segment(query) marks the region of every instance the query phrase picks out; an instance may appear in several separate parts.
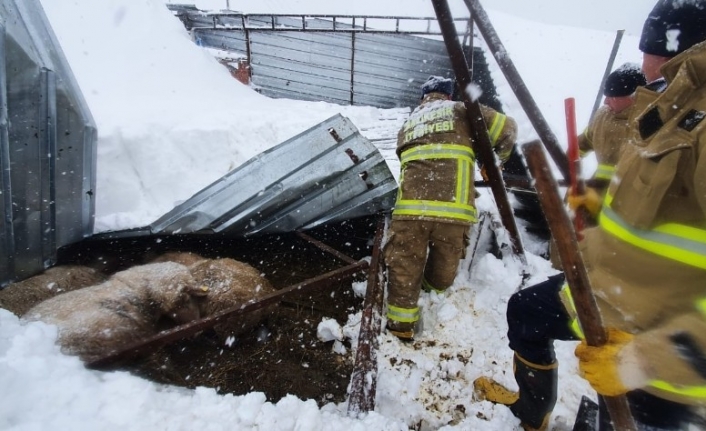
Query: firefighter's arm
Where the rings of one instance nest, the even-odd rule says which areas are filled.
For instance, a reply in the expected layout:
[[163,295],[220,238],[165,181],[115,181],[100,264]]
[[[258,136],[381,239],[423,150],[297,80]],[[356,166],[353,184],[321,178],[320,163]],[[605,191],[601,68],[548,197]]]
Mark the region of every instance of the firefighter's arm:
[[589,152],[594,150],[593,146],[592,137],[592,133],[590,125],[578,136],[578,141],[580,153],[580,156],[583,157]]
[[691,393],[697,392],[706,398],[706,314],[698,311],[694,311],[675,318],[658,328],[642,333],[635,337],[634,344],[636,353],[644,362],[643,368],[649,379],[649,384],[653,386],[677,389]]
[[487,127],[491,143],[495,152],[502,163],[508,160],[511,154],[517,138],[517,124],[514,119],[492,109],[484,105],[480,105],[482,114]]
[[599,394],[609,396],[616,396],[632,390],[651,386],[683,395],[706,394],[706,338],[706,320],[697,313],[691,313],[674,319],[663,326],[634,336],[610,327],[608,331],[608,341],[605,345],[598,347],[587,346],[585,341],[577,346],[576,355],[579,359],[579,368],[582,375]]

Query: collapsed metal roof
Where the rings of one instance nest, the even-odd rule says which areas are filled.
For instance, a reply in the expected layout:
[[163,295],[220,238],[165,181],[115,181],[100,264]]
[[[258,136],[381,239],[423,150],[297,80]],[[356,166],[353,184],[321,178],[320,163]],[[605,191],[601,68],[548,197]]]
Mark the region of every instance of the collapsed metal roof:
[[147,227],[151,234],[226,233],[241,236],[263,233],[274,233],[309,229],[322,224],[374,214],[392,208],[395,199],[397,184],[384,159],[375,146],[362,136],[350,120],[340,115],[335,116],[260,154],[205,188]]

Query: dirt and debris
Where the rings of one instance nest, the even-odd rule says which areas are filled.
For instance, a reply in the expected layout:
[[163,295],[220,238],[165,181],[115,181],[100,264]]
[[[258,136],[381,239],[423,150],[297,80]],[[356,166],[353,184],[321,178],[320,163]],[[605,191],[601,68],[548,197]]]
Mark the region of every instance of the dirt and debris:
[[[170,344],[147,356],[124,365],[122,369],[156,382],[192,388],[202,386],[215,388],[219,393],[244,394],[255,391],[263,392],[269,401],[274,402],[289,394],[305,399],[315,400],[319,404],[345,401],[355,353],[346,344],[346,353],[342,355],[333,351],[333,342],[322,343],[316,336],[317,327],[323,318],[332,318],[342,325],[346,323],[349,315],[361,310],[364,299],[355,296],[351,283],[365,281],[367,273],[361,272],[351,280],[331,283],[329,287],[313,293],[287,297],[259,326],[237,338],[221,339],[210,329],[195,337]],[[229,257],[249,264],[261,271],[276,289],[281,289],[339,268],[347,264],[293,233],[247,238],[229,238],[216,235],[113,238],[105,236],[75,244],[59,251],[59,265],[86,265],[100,270],[108,275],[131,266],[148,262],[163,253],[174,251],[190,251],[209,258]],[[310,230],[307,234],[356,260],[371,256],[376,224],[376,217],[368,217]]]

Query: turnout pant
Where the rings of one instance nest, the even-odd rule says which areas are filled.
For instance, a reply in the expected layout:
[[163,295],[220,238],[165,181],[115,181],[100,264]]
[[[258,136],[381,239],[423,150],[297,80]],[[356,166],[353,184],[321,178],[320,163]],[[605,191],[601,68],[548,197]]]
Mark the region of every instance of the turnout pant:
[[[393,220],[390,227],[390,235],[384,251],[384,258],[387,269],[388,283],[388,319],[399,322],[412,323],[418,319],[417,303],[422,285],[425,289],[443,292],[454,282],[459,261],[463,258],[467,244],[470,226],[439,221],[417,220]],[[389,310],[398,310],[397,314]]]
[[[508,304],[507,313],[509,346],[520,356],[536,364],[547,365],[555,362],[554,340],[576,340],[580,339],[570,330],[571,319],[562,302],[559,293],[564,284],[564,276],[560,274],[550,278],[546,281],[524,289],[512,295]],[[640,390],[635,390],[627,394],[629,405],[640,430],[681,430],[694,416],[690,407],[659,398]],[[599,401],[599,431],[612,431],[605,406]]]

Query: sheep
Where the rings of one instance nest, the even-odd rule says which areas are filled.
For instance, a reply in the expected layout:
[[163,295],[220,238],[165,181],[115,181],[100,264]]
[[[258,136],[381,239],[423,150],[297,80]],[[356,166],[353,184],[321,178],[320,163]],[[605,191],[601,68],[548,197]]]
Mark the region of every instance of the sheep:
[[[200,309],[203,316],[212,316],[222,311],[246,304],[263,297],[276,291],[269,281],[263,277],[257,269],[245,263],[228,258],[202,260],[189,267],[191,273],[197,282],[208,287],[208,295],[202,298],[200,302]],[[223,341],[230,337],[236,337],[254,328],[267,316],[273,312],[277,305],[273,305],[242,315],[232,317],[214,327],[216,333]]]
[[188,267],[192,265],[201,261],[206,260],[206,258],[199,255],[195,253],[189,252],[170,251],[163,254],[149,261],[152,263],[169,261],[179,263]]
[[100,283],[107,278],[104,274],[90,267],[73,265],[51,267],[42,273],[18,282],[12,283],[0,291],[0,307],[7,309],[20,317],[34,306],[43,301],[60,294]]
[[58,340],[64,353],[77,355],[83,360],[89,362],[141,339],[155,335],[160,329],[159,325],[168,318],[170,325],[187,323],[201,317],[196,298],[207,295],[207,288],[196,284],[186,266],[172,262],[160,262],[132,267],[117,273],[101,284],[70,292],[48,299],[29,310],[22,318],[27,321],[39,320],[57,325],[59,334]]
[[[245,263],[229,258],[209,259],[190,252],[168,252],[154,259],[153,262],[160,261],[174,261],[187,265],[192,275],[198,284],[208,287],[208,294],[199,299],[201,313],[203,317],[212,316],[222,311],[236,307],[258,299],[276,291],[266,278],[255,268]],[[253,329],[267,316],[273,312],[277,305],[275,304],[268,307],[228,319],[214,327],[217,336],[223,341],[231,337],[237,337]]]

